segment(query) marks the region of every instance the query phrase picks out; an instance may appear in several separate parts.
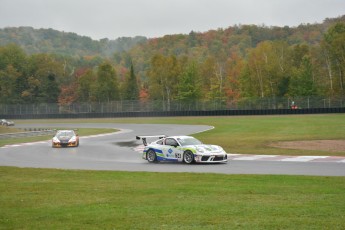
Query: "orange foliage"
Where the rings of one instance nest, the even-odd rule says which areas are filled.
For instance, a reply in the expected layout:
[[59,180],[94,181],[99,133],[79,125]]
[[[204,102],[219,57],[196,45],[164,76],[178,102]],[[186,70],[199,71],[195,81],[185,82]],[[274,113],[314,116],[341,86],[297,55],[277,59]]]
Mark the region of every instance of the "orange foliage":
[[77,78],[85,74],[89,69],[90,68],[80,68],[75,71],[75,75]]
[[73,84],[66,86],[62,86],[61,89],[60,96],[59,94],[58,101],[59,105],[69,105],[77,101],[78,97],[76,89],[77,88],[76,83],[73,83]]
[[94,58],[96,57],[93,55],[89,55],[87,56],[83,56],[84,59],[88,61],[90,61]]
[[148,101],[149,97],[149,94],[147,89],[145,88],[141,88],[143,89],[140,89],[139,95],[139,99],[141,102],[145,102]]

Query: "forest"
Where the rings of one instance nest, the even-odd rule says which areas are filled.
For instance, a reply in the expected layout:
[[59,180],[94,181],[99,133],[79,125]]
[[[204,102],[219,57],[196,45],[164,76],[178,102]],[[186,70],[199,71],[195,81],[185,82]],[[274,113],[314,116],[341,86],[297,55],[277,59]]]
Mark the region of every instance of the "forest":
[[344,78],[345,70],[345,16],[326,20],[319,24],[302,24],[297,27],[274,27],[251,25],[237,25],[204,32],[192,31],[188,34],[167,35],[159,38],[147,38],[143,37],[93,40],[84,36],[47,29],[36,29],[25,27],[0,29],[0,104],[27,104],[56,103],[63,105],[85,102],[105,102],[129,100],[142,101],[161,100],[168,111],[172,102],[191,103],[195,101],[218,101],[224,103],[234,103],[244,98],[286,97],[291,98],[302,96],[319,96],[331,98],[345,98]]

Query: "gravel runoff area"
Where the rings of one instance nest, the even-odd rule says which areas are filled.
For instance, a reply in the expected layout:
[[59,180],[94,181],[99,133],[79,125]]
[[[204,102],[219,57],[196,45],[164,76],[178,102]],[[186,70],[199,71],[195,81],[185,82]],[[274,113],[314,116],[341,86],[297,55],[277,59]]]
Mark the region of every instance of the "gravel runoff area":
[[311,141],[289,141],[279,142],[269,145],[273,147],[284,148],[292,149],[311,150],[320,150],[332,152],[344,152],[345,150],[345,140],[315,140]]

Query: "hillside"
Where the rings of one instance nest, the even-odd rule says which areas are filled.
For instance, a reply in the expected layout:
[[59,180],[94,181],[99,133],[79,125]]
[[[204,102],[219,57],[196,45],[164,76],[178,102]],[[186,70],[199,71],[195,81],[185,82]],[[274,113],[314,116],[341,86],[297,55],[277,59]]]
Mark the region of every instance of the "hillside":
[[275,27],[251,25],[237,25],[204,32],[192,31],[188,34],[167,35],[160,38],[148,39],[144,37],[93,40],[91,38],[49,29],[36,29],[25,27],[0,29],[0,103],[51,103],[70,104],[76,102],[98,102],[122,100],[163,100],[164,110],[170,110],[172,101],[177,101],[182,109],[182,103],[189,108],[196,100],[215,101],[227,106],[236,106],[244,99],[293,97],[345,97],[345,61],[343,57],[345,40],[345,16],[326,20],[322,23],[310,24],[302,24],[296,27]]
[[10,43],[14,43],[22,47],[28,54],[41,53],[52,53],[61,55],[80,56],[103,56],[107,57],[112,55],[113,53],[128,50],[139,43],[145,42],[147,38],[139,36],[133,38],[127,37],[122,37],[115,40],[103,39],[99,41],[93,40],[89,37],[84,36],[80,36],[74,33],[68,33],[50,29],[35,29],[31,27],[12,27],[8,28],[0,29],[0,47]]
[[211,53],[217,53],[219,49],[230,47],[237,46],[244,51],[247,47],[254,47],[260,42],[266,40],[283,40],[291,44],[303,43],[314,44],[320,42],[323,33],[333,24],[337,22],[345,22],[345,16],[332,19],[327,19],[321,24],[302,24],[297,27],[276,27],[249,25],[239,25],[231,26],[225,29],[211,30],[203,33],[193,31],[188,35],[176,34],[178,35],[168,35],[161,38],[149,39],[142,36],[132,37],[122,37],[112,40],[105,38],[98,41],[85,36],[81,36],[74,33],[59,31],[52,29],[35,29],[31,27],[10,27],[0,29],[0,47],[11,43],[15,43],[25,50],[28,54],[43,53],[52,53],[61,55],[80,56],[96,56],[109,57],[116,53],[127,51],[138,45],[143,44],[142,49],[149,49],[147,52],[163,51],[164,53],[175,54],[187,53],[187,48],[190,53],[195,47],[206,46]]

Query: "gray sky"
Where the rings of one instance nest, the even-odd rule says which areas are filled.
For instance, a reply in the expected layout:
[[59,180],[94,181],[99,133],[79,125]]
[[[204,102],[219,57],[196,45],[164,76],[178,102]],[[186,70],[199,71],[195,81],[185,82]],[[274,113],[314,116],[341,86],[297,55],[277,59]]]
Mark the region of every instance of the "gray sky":
[[345,0],[0,0],[0,28],[24,26],[30,26],[36,28],[50,28],[61,31],[71,32],[90,37],[97,40],[103,38],[115,39],[119,37],[133,37],[137,35],[145,36],[150,38],[163,36],[169,34],[187,34],[191,31],[204,32],[211,29],[226,28],[237,24],[250,24],[272,26],[297,26],[303,23],[320,23],[326,18],[334,18],[345,14]]

